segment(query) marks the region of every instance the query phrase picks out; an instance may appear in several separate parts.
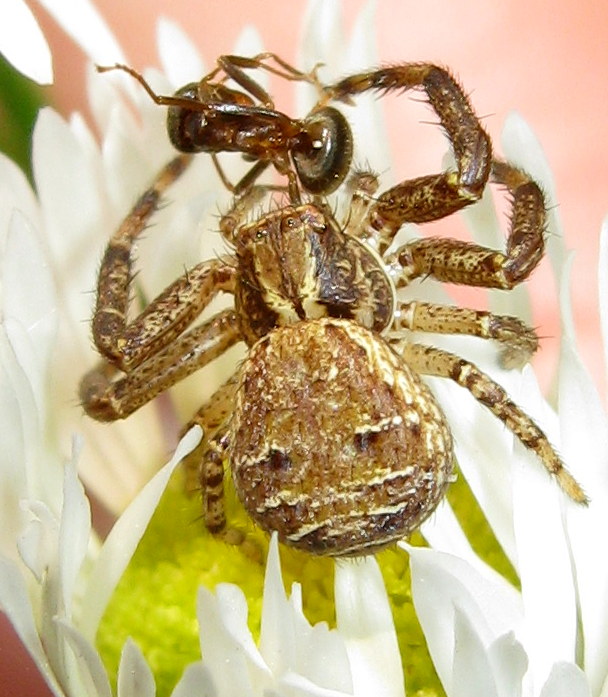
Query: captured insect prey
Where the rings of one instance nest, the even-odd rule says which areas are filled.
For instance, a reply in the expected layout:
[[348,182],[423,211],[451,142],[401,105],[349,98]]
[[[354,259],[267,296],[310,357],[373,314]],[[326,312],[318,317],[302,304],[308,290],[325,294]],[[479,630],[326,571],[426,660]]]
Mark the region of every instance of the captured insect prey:
[[[195,465],[202,495],[205,525],[214,533],[232,541],[224,504],[224,484],[227,471],[248,514],[263,530],[277,532],[282,543],[319,555],[352,556],[373,553],[411,534],[436,509],[453,477],[454,445],[449,423],[423,376],[445,377],[457,383],[497,417],[532,452],[570,498],[583,505],[588,499],[541,430],[496,382],[463,357],[418,341],[420,333],[469,335],[496,342],[504,367],[521,368],[539,346],[535,331],[517,317],[400,298],[398,290],[428,276],[439,281],[509,291],[528,278],[543,256],[546,212],[542,190],[528,174],[493,155],[491,143],[462,88],[446,69],[425,63],[407,63],[352,75],[330,84],[322,84],[315,69],[305,74],[271,53],[253,57],[221,56],[212,72],[169,97],[156,95],[140,75],[126,66],[113,66],[134,76],[158,104],[168,107],[168,137],[179,152],[158,174],[111,237],[100,266],[91,333],[102,361],[83,377],[79,394],[86,413],[102,422],[123,419],[236,344],[244,341],[248,355],[188,423],[202,426],[203,440],[188,460]],[[166,195],[191,162],[195,152],[212,156],[224,183],[235,196],[218,226],[228,252],[195,265],[172,283],[135,318],[128,318],[134,271],[134,246]],[[353,136],[345,113],[363,92],[423,91],[451,144],[455,169],[402,181],[381,194],[376,174],[352,168]],[[491,182],[507,190],[512,205],[505,251],[442,237],[422,237],[396,247],[393,239],[405,223],[422,223],[446,217],[477,201]],[[254,78],[255,71],[269,72],[287,80],[310,83],[317,92],[316,105],[301,119],[277,111],[273,100]],[[223,152],[241,152],[252,165],[235,186],[223,176],[218,158]],[[232,306],[199,321],[208,304],[221,292],[233,296]],[[336,191],[350,197],[346,215],[338,217],[325,196]],[[281,185],[262,184],[259,176],[271,165],[283,180]],[[263,214],[254,214],[261,201],[267,201]]]

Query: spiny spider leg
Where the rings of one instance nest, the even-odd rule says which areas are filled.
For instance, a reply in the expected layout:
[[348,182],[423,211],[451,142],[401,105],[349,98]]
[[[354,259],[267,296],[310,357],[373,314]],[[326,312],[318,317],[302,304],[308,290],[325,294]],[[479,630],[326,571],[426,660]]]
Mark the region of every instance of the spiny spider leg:
[[182,462],[186,475],[186,491],[202,493],[203,507],[203,519],[208,530],[215,536],[230,544],[240,546],[247,555],[254,560],[261,561],[261,551],[255,542],[246,539],[245,532],[227,524],[225,508],[224,483],[224,463],[229,457],[230,440],[229,423],[234,407],[234,400],[240,377],[235,373],[223,385],[219,387],[205,404],[194,416],[181,432],[184,433],[197,423],[203,429],[203,438],[197,447]]
[[398,303],[391,331],[409,330],[443,334],[459,334],[494,340],[502,344],[501,360],[503,367],[511,369],[521,367],[526,364],[538,347],[538,338],[533,329],[516,317],[499,315],[490,312],[444,305],[413,301]]
[[[492,166],[492,180],[507,187],[512,196],[512,212],[505,254],[476,244],[452,239],[434,237],[415,240],[404,245],[385,258],[386,263],[396,269],[396,283],[398,287],[405,286],[414,278],[429,276],[441,281],[490,288],[511,289],[526,278],[540,261],[544,251],[544,238],[546,211],[543,194],[539,187],[528,175],[508,163],[493,161]],[[416,211],[412,208],[413,200],[403,202],[403,222],[417,222]],[[382,196],[372,210],[373,215],[382,210]]]
[[[122,224],[110,239],[101,263],[97,291],[97,302],[92,323],[93,339],[104,360],[85,375],[80,386],[80,396],[87,412],[100,420],[112,420],[125,417],[161,392],[214,358],[240,339],[234,311],[226,311],[184,334],[184,330],[195,320],[218,292],[234,290],[235,268],[233,258],[206,261],[189,270],[169,286],[132,321],[128,320],[132,278],[133,246],[158,206],[163,193],[182,173],[190,160],[189,156],[179,156],[164,167],[151,186],[140,198]],[[127,374],[119,378],[120,371]]]
[[[437,219],[448,215],[479,199],[489,178],[492,156],[492,149],[489,137],[482,127],[461,87],[446,70],[431,64],[421,63],[399,65],[353,75],[324,88],[325,98],[319,102],[334,99],[349,102],[350,97],[368,91],[384,92],[417,88],[423,88],[452,145],[456,161],[457,171],[425,176],[403,182],[389,190],[380,197],[375,208],[376,216],[370,220],[375,229],[383,231],[383,235],[391,239],[405,221],[422,222]],[[378,248],[381,253],[388,243],[381,238]]]
[[376,174],[367,170],[357,170],[352,173],[346,183],[346,188],[350,195],[347,218],[344,225],[344,233],[358,238],[377,250],[377,238],[375,229],[370,232],[367,222],[369,211],[375,203],[375,195],[379,187],[379,179]]
[[241,339],[237,324],[236,313],[232,310],[224,310],[202,324],[186,332],[162,350],[153,355],[122,377],[114,379],[117,370],[108,369],[108,362],[103,362],[85,375],[80,386],[80,398],[87,414],[100,421],[110,421],[125,418],[155,397],[216,358]]
[[200,470],[200,484],[203,497],[203,513],[205,524],[211,534],[229,544],[239,546],[244,553],[253,561],[261,563],[263,556],[262,550],[254,540],[247,539],[246,532],[227,524],[224,502],[224,462],[228,458],[230,449],[228,424],[223,424],[207,441],[207,446],[203,455],[202,466]]
[[223,485],[224,473],[224,462],[229,446],[228,426],[225,424],[207,440],[206,448],[203,454],[203,465],[200,471],[200,482],[203,495],[203,502],[205,525],[212,534],[217,534],[226,528],[226,521],[224,503],[224,489]]
[[[100,352],[117,365],[121,370],[128,371],[138,366],[150,356],[170,345],[200,314],[218,292],[233,292],[235,273],[233,261],[229,256],[217,259],[205,261],[191,268],[170,285],[146,307],[138,317],[127,323],[124,317],[113,314],[111,305],[104,305],[102,296],[93,323],[94,340]],[[128,286],[115,291],[124,291],[128,299]],[[113,320],[109,327],[108,316]]]
[[521,443],[537,455],[548,472],[554,476],[560,486],[569,497],[581,504],[587,504],[588,500],[583,490],[569,472],[551,445],[543,431],[511,400],[504,389],[470,362],[446,351],[433,347],[407,342],[400,342],[397,347],[406,362],[422,374],[451,379],[469,391],[475,399],[485,406],[511,430]]
[[234,397],[238,384],[237,374],[234,374],[218,388],[190,420],[182,430],[181,435],[185,434],[193,425],[199,425],[204,433],[201,442],[184,460],[184,466],[186,474],[186,490],[190,492],[197,491],[201,488],[200,473],[208,466],[205,457],[211,440],[216,437],[217,432],[226,425],[232,412]]
[[97,288],[97,301],[92,323],[93,338],[99,353],[122,370],[128,370],[139,364],[152,353],[167,345],[189,325],[211,299],[210,294],[220,290],[232,291],[234,283],[234,262],[230,259],[210,260],[197,265],[175,281],[132,322],[128,320],[131,284],[133,277],[133,246],[159,205],[162,196],[168,188],[184,171],[191,158],[187,156],[179,156],[163,167],[151,186],[139,199],[129,214],[110,239],[101,262]]

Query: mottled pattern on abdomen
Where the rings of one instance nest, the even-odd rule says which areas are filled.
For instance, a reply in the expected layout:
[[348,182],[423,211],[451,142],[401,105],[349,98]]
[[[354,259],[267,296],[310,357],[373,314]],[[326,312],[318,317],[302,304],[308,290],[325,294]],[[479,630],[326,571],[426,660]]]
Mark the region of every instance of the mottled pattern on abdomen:
[[231,464],[236,489],[250,515],[265,531],[278,531],[280,539],[317,555],[354,555],[371,553],[408,535],[436,508],[449,482],[453,464],[453,441],[439,405],[418,375],[402,362],[380,336],[348,320],[323,318],[273,330],[253,347],[242,365],[235,412],[232,423]]

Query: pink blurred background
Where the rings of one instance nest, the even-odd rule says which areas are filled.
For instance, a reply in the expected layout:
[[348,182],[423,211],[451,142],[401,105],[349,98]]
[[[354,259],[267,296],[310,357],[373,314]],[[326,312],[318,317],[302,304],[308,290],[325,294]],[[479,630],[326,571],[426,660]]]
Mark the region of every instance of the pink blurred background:
[[[605,387],[597,308],[597,264],[599,231],[602,220],[608,212],[608,142],[605,133],[608,122],[608,6],[602,3],[544,2],[540,0],[515,0],[503,3],[484,3],[474,0],[412,2],[408,0],[382,0],[377,3],[376,22],[368,29],[376,38],[380,62],[430,61],[451,67],[463,83],[500,152],[499,137],[506,114],[516,108],[538,134],[555,175],[559,205],[567,246],[575,251],[572,286],[575,319],[581,354],[603,393]],[[159,14],[178,21],[194,41],[209,66],[218,54],[230,52],[245,23],[256,24],[267,48],[294,63],[306,2],[297,0],[210,0],[206,2],[155,0],[132,0],[120,4],[112,0],[98,0],[97,5],[121,43],[132,66],[139,70],[158,63],[155,45],[155,23]],[[398,178],[436,171],[445,142],[433,138],[433,128],[418,123],[433,116],[412,106],[413,117],[406,116],[408,107],[391,102],[388,124]],[[54,93],[58,108],[65,114],[84,107],[83,55],[58,27],[36,8],[54,50],[56,82]],[[543,339],[543,347],[534,364],[546,388],[555,366],[559,334],[558,313],[555,290],[548,263],[544,262],[529,282],[534,299],[534,323]],[[7,695],[47,695],[33,668],[27,668],[15,642],[0,642],[1,693]],[[364,4],[361,0],[349,0],[344,6],[345,25],[348,30]]]

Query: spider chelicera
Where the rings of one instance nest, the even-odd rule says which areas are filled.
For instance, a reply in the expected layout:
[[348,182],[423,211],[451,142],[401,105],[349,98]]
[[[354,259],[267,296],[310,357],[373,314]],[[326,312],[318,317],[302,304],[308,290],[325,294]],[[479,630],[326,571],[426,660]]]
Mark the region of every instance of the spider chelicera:
[[[509,290],[527,278],[544,252],[545,203],[541,190],[528,175],[507,162],[493,158],[491,144],[460,86],[446,70],[430,64],[407,64],[356,74],[330,85],[320,85],[314,73],[302,74],[269,53],[250,59],[224,56],[210,75],[170,97],[154,97],[169,108],[169,126],[174,142],[186,134],[185,152],[239,150],[254,160],[252,171],[236,186],[233,206],[220,220],[220,231],[231,253],[197,264],[169,286],[134,319],[128,319],[134,245],[170,185],[182,174],[192,156],[184,153],[165,166],[111,238],[101,264],[92,326],[94,341],[103,359],[82,380],[80,395],[87,414],[103,422],[122,419],[241,340],[249,347],[245,360],[190,421],[203,427],[204,437],[196,452],[207,528],[230,539],[223,506],[224,471],[228,462],[236,490],[250,516],[266,531],[277,531],[282,542],[322,555],[358,555],[374,552],[410,534],[434,511],[453,475],[453,442],[448,422],[421,375],[441,376],[455,381],[498,417],[539,460],[571,499],[584,504],[587,498],[541,430],[492,379],[462,357],[411,340],[411,331],[469,335],[497,341],[506,367],[522,366],[538,346],[535,332],[517,318],[463,308],[399,300],[396,289],[427,275],[441,281]],[[339,223],[322,196],[343,184],[350,169],[350,144],[342,155],[336,143],[352,143],[347,121],[328,102],[348,101],[366,91],[423,89],[451,143],[456,169],[405,181],[377,196],[378,178],[371,172],[352,172],[345,186],[352,193],[346,221]],[[505,252],[457,240],[432,237],[414,240],[390,252],[391,241],[405,222],[421,223],[444,217],[478,200],[489,181],[505,186],[512,198],[512,213]],[[319,103],[305,119],[294,120],[276,111],[269,96],[244,72],[251,68],[267,68],[275,60],[282,76],[316,83]],[[247,220],[253,205],[274,188],[257,184],[258,175],[269,163],[287,177],[284,205],[256,219]],[[194,325],[211,300],[220,292],[234,295],[234,306]],[[279,124],[274,148],[259,135],[268,124]],[[340,128],[318,127],[318,114]],[[238,90],[224,85],[227,76],[237,80]]]

